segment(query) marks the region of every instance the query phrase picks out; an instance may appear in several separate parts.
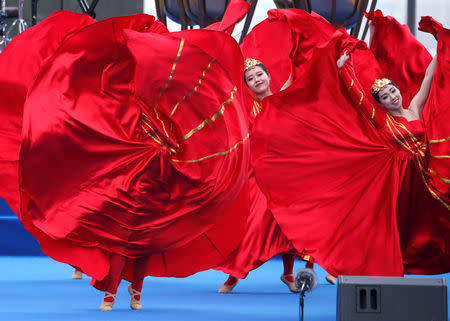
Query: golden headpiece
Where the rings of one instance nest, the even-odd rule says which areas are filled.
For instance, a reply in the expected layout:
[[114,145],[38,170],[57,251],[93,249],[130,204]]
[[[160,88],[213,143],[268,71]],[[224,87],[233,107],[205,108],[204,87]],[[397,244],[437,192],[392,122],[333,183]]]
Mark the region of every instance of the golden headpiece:
[[386,78],[381,78],[383,79],[376,79],[373,84],[371,88],[371,90],[372,94],[376,94],[385,86],[392,83],[392,81]]
[[246,71],[254,67],[259,64],[263,64],[261,62],[255,59],[251,58],[247,58],[245,61],[245,66],[244,71]]

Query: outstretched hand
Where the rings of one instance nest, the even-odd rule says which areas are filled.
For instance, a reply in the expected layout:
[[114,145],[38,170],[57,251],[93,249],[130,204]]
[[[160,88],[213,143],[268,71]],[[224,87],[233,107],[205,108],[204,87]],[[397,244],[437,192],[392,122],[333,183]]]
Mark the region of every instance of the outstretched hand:
[[346,50],[342,56],[337,60],[337,67],[340,68],[344,65],[347,60],[348,60],[349,56],[347,53],[348,51]]

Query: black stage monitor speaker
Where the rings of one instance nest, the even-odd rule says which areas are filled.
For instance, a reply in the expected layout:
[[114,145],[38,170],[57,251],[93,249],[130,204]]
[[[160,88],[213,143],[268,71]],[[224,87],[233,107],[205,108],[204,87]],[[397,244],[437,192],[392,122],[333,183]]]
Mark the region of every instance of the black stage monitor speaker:
[[338,281],[337,308],[337,321],[447,321],[448,315],[447,308],[447,287],[445,278],[385,277],[339,276]]

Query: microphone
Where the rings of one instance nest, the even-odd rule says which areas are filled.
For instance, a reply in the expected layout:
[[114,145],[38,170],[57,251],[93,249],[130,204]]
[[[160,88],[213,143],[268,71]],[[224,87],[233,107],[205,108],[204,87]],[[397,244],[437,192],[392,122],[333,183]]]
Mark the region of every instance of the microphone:
[[317,285],[317,279],[314,270],[308,268],[304,268],[306,269],[301,269],[297,271],[294,278],[296,286],[300,294],[299,301],[300,299],[299,310],[300,320],[303,321],[304,300],[305,292],[309,292],[313,290]]
[[317,285],[317,278],[315,273],[313,269],[307,268],[303,269],[299,269],[295,275],[295,283],[297,288],[301,294],[312,291]]

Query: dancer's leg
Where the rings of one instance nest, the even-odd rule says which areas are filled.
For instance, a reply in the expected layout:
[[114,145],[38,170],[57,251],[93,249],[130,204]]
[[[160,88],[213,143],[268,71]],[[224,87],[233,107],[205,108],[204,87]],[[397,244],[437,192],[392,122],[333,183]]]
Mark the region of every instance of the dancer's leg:
[[134,281],[128,287],[128,291],[131,296],[130,305],[131,309],[138,310],[143,309],[140,301],[144,278],[145,278],[149,260],[146,256],[135,260]]
[[[329,273],[328,272],[325,278],[328,283],[335,285],[336,283],[336,277],[335,277]],[[306,260],[305,268],[315,269],[314,268],[314,263],[307,261]]]
[[328,281],[330,284],[335,285],[337,280],[336,277],[335,277],[329,273],[328,272],[325,278],[327,282]]
[[233,276],[229,275],[229,276],[226,282],[219,288],[218,293],[230,293],[234,287],[235,287],[239,280],[239,279]]
[[295,259],[295,255],[288,253],[283,253],[282,255],[283,261],[284,271],[280,278],[282,282],[286,284],[291,292],[297,293],[298,291],[294,281],[293,272],[294,263]]
[[72,279],[82,279],[83,275],[82,271],[80,269],[76,268],[75,269],[72,275]]
[[111,254],[110,275],[112,276],[107,288],[105,295],[101,303],[100,310],[105,311],[111,311],[115,301],[116,297],[117,289],[120,283],[121,279],[122,272],[126,262],[126,258],[124,256],[113,254]]
[[282,255],[284,271],[283,274],[285,277],[289,282],[294,282],[293,274],[293,270],[295,258],[294,254],[284,253]]

